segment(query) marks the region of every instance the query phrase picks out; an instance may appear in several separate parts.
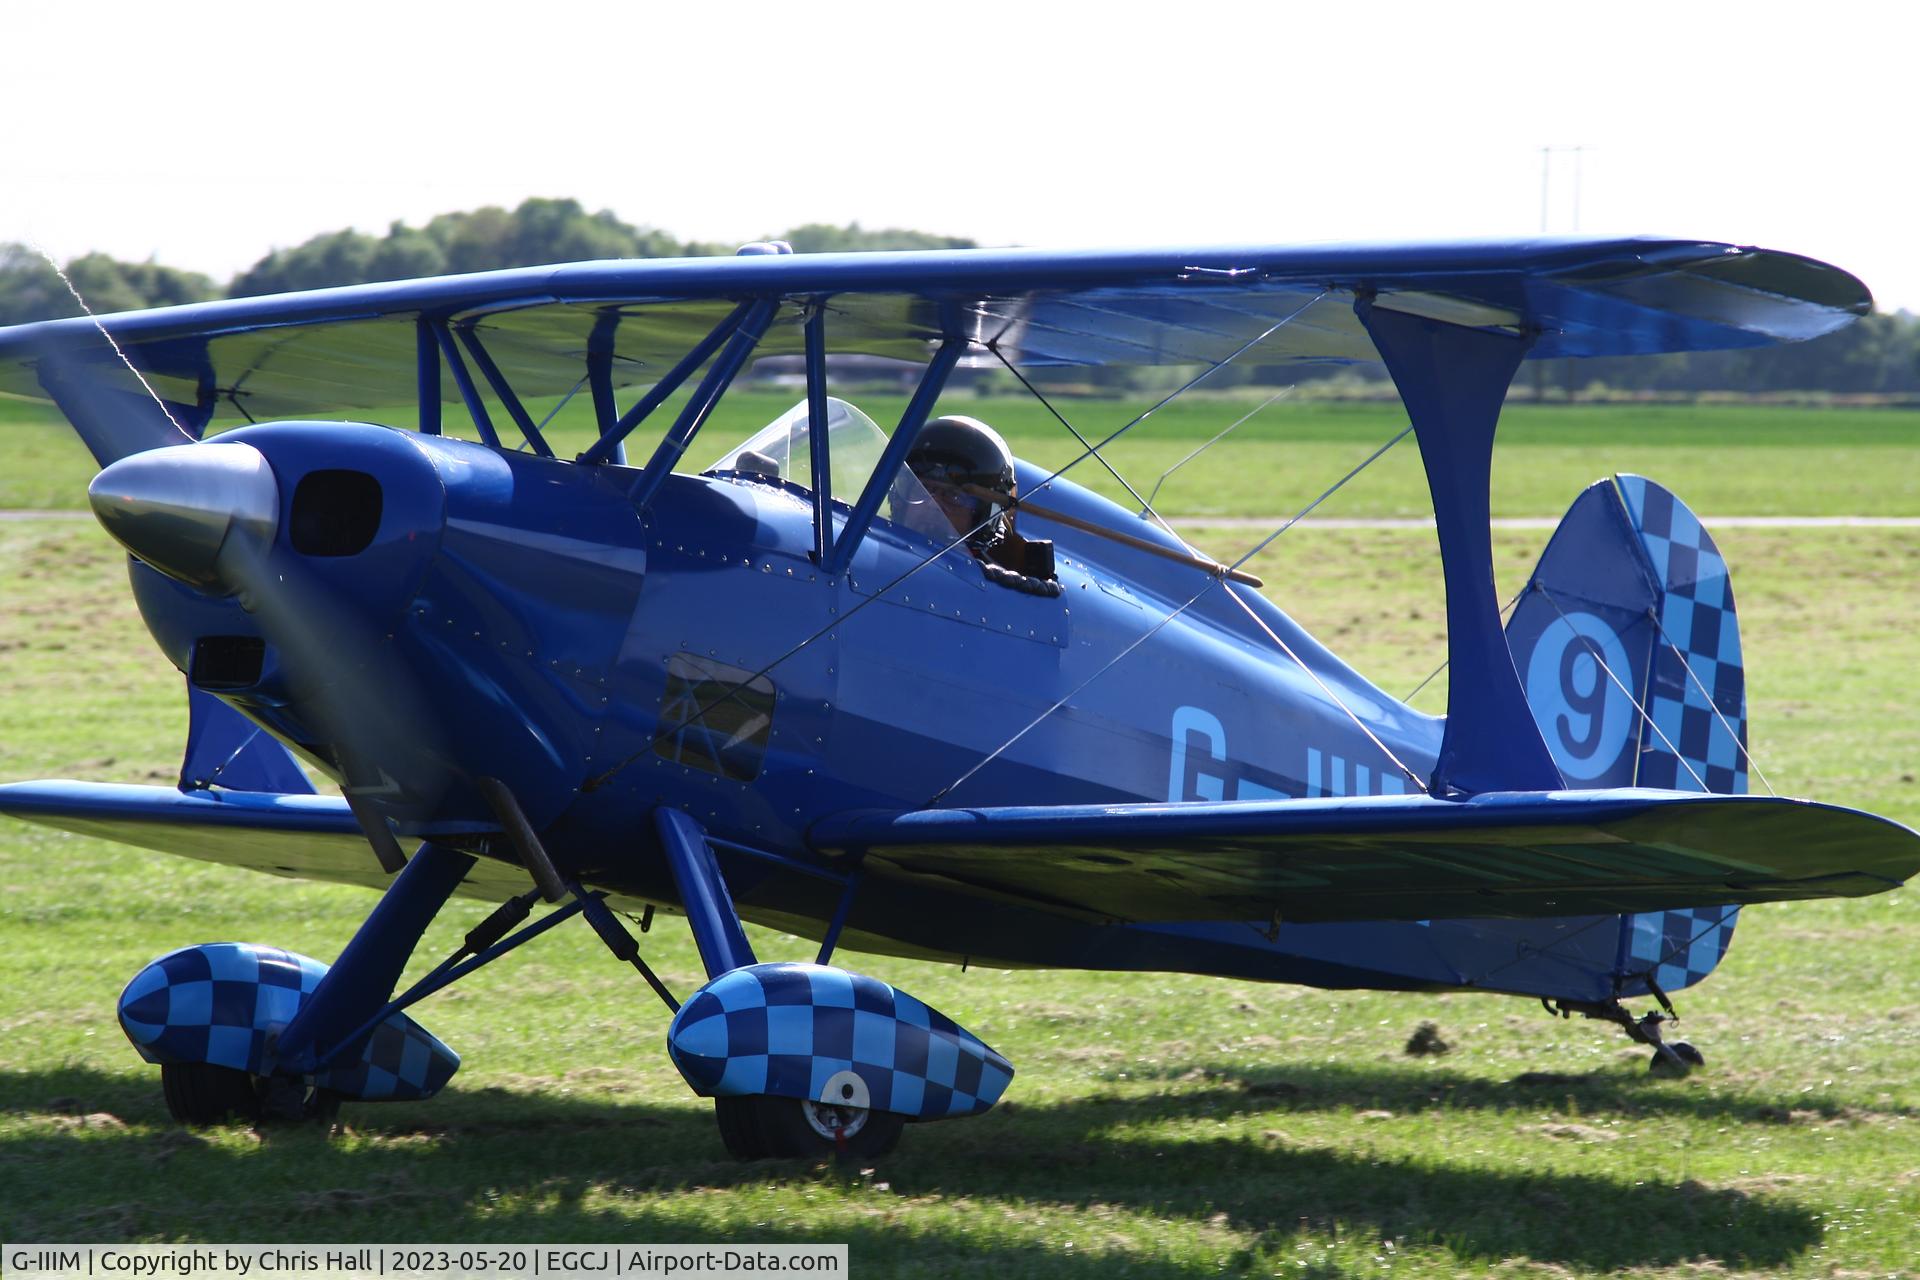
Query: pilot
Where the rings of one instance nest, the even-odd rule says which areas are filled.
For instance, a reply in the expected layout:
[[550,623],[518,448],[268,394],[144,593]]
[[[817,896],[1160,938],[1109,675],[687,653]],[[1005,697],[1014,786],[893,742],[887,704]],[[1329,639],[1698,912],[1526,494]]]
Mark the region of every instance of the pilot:
[[961,535],[990,581],[1031,595],[1059,596],[1061,589],[1055,575],[1052,542],[1024,539],[1015,529],[1010,504],[988,495],[1016,496],[1014,458],[1004,440],[989,426],[971,417],[952,415],[929,421],[921,430],[904,464],[920,484],[894,486],[892,519],[940,543],[948,544]]
[[1011,531],[1007,507],[968,489],[982,489],[1012,495],[1015,489],[1014,459],[1004,440],[989,426],[972,417],[948,415],[929,422],[921,429],[905,463],[932,501],[906,484],[895,489],[892,513],[895,521],[944,544],[963,534],[969,549],[983,561],[992,561],[994,550]]

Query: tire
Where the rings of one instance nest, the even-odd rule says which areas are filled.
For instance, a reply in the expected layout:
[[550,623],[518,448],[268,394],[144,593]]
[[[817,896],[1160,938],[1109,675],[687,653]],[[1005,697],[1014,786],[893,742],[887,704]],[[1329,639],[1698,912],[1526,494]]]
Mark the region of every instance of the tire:
[[772,1158],[818,1158],[842,1155],[870,1158],[887,1154],[897,1145],[906,1120],[902,1115],[873,1109],[833,1108],[789,1098],[757,1095],[715,1099],[716,1122],[729,1153],[741,1160]]
[[176,1121],[194,1126],[211,1126],[233,1119],[246,1123],[256,1122],[260,1115],[260,1101],[251,1076],[240,1070],[196,1063],[162,1064],[163,1095],[169,1112]]

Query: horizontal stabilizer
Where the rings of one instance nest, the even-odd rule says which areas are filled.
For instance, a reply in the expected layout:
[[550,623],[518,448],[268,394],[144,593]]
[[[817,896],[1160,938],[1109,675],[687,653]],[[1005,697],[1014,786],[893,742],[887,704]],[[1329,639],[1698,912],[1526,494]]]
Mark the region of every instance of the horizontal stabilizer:
[[1865,812],[1791,799],[1623,790],[1484,793],[1463,802],[1408,796],[1218,803],[1035,807],[854,813],[823,822],[811,833],[815,847],[829,853],[862,852],[871,874],[931,878],[991,897],[1128,921],[1281,920],[1303,922],[1632,913],[1709,902],[1740,903],[1871,894],[1896,887],[1920,869],[1920,833]]

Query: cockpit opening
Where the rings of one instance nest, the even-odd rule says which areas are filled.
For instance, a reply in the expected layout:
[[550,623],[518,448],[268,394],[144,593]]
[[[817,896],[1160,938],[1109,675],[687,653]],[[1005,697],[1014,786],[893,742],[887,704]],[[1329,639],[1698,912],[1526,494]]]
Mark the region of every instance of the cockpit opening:
[[[1034,595],[1059,595],[1051,541],[1026,539],[1018,533],[1013,455],[999,435],[977,419],[949,415],[924,424],[907,458],[890,481],[884,512],[893,523],[942,546],[960,539],[980,563],[989,581]],[[811,414],[803,400],[711,464],[704,473],[778,484],[810,496],[814,488]],[[886,450],[888,437],[868,415],[842,399],[828,397],[827,405],[827,455],[831,499],[848,507],[856,502]]]

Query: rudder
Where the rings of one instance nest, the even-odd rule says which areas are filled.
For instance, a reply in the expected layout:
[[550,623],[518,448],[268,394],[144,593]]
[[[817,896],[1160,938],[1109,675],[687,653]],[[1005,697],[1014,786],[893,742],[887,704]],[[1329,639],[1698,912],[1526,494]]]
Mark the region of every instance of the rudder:
[[[1542,734],[1569,788],[1633,786],[1742,795],[1749,789],[1744,671],[1734,602],[1725,560],[1695,514],[1666,489],[1642,476],[1622,475],[1597,482],[1581,494],[1555,532],[1507,627],[1509,646]],[[1704,978],[1725,955],[1737,918],[1737,907],[1704,907],[1619,917],[1619,950],[1615,973],[1622,995],[1645,993],[1650,979],[1663,991],[1679,990]]]

